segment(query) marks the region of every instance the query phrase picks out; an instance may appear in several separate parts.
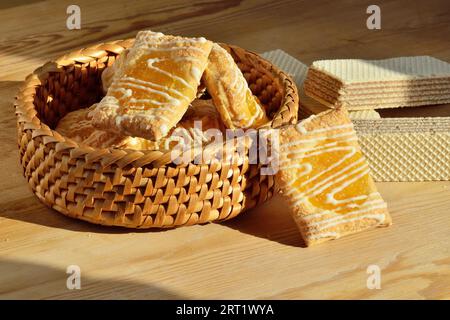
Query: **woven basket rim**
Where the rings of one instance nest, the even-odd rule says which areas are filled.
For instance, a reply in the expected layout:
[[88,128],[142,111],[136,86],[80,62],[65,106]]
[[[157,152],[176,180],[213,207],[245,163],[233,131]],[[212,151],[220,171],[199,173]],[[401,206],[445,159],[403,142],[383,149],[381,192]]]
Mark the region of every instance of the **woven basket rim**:
[[[163,152],[156,150],[141,150],[123,149],[111,147],[107,148],[94,148],[64,136],[52,129],[39,119],[33,100],[36,93],[35,89],[43,83],[50,72],[62,72],[62,68],[77,64],[86,64],[106,56],[110,53],[119,54],[134,43],[134,38],[123,40],[115,40],[76,50],[62,56],[39,67],[26,77],[25,81],[19,89],[15,102],[17,122],[23,125],[24,130],[31,130],[33,138],[40,136],[46,141],[59,143],[59,149],[75,149],[80,153],[85,154],[88,162],[95,161],[109,155],[109,159],[121,158],[123,166],[133,163],[137,168],[150,164],[154,167],[160,167],[172,163],[171,151]],[[269,123],[258,129],[279,127],[283,125],[296,123],[299,104],[298,92],[295,83],[290,76],[257,54],[234,45],[220,43],[220,45],[228,47],[249,59],[254,64],[258,64],[275,78],[279,80],[284,90],[280,106]],[[281,118],[281,125],[274,125],[277,118]],[[178,164],[177,167],[189,166],[191,163]]]

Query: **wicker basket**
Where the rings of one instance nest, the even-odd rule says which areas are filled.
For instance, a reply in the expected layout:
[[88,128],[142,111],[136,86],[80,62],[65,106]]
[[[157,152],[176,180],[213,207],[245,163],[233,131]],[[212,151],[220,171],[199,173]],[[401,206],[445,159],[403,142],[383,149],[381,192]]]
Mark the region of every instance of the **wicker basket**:
[[[136,228],[165,227],[188,225],[232,218],[244,211],[270,198],[277,190],[273,176],[260,176],[258,165],[249,164],[247,155],[242,161],[234,163],[198,164],[191,163],[177,166],[171,162],[170,155],[155,151],[142,151],[115,149],[95,149],[67,138],[52,130],[60,118],[70,111],[89,106],[102,98],[101,75],[104,68],[112,64],[121,51],[133,44],[133,40],[122,40],[102,44],[76,51],[44,65],[28,76],[16,99],[17,129],[20,161],[26,178],[33,191],[42,202],[65,215],[98,224]],[[275,128],[288,123],[295,123],[297,119],[298,103],[297,89],[291,78],[257,55],[234,46],[229,46],[236,61],[243,72],[253,92],[265,106],[272,119],[270,126]]]

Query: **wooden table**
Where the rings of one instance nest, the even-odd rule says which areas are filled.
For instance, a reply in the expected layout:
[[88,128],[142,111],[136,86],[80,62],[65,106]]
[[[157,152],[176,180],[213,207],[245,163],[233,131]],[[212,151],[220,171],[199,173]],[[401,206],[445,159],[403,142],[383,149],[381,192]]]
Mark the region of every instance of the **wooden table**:
[[[378,1],[382,11],[382,29],[373,31],[366,28],[366,8],[372,1],[164,1],[110,1],[75,1],[81,8],[82,30],[66,30],[66,1],[19,0],[0,4],[0,107],[2,155],[0,165],[0,298],[213,298],[273,298],[277,299],[346,298],[369,299],[390,298],[450,298],[450,182],[416,183],[378,183],[380,191],[388,202],[394,221],[393,227],[365,232],[310,248],[302,248],[299,234],[282,199],[277,197],[264,205],[229,222],[161,231],[135,231],[102,227],[67,218],[41,204],[28,187],[19,167],[15,135],[15,119],[12,105],[15,92],[26,75],[46,61],[57,57],[70,50],[106,40],[132,37],[138,30],[147,28],[180,35],[202,35],[212,40],[231,43],[259,52],[280,48],[307,63],[320,58],[344,57],[381,58],[393,56],[427,54],[450,61],[450,6],[448,1]],[[66,267],[77,264],[81,269],[81,290],[67,290],[66,285]],[[378,265],[381,269],[381,289],[367,289],[368,265]]]

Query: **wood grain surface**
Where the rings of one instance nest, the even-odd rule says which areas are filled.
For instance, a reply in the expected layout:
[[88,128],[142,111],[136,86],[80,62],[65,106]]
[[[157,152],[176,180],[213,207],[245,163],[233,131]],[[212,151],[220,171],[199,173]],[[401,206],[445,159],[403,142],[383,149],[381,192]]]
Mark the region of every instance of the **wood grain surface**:
[[[369,231],[310,248],[303,248],[301,239],[284,201],[279,197],[228,222],[163,231],[137,231],[102,227],[67,218],[41,204],[28,187],[18,165],[13,99],[17,89],[27,74],[42,64],[68,51],[107,40],[133,37],[138,30],[148,28],[168,33],[206,37],[212,40],[235,44],[257,52],[280,48],[306,63],[318,59],[339,57],[380,58],[405,55],[430,55],[450,61],[450,5],[448,1],[378,1],[382,11],[382,29],[374,31],[366,28],[366,9],[373,1],[238,1],[166,1],[162,0],[146,1],[76,0],[81,9],[81,30],[66,30],[66,8],[72,1],[23,0],[0,3],[0,139],[2,146],[0,169],[0,298],[52,299],[137,298],[149,299],[186,298],[326,299],[330,298],[355,299],[450,299],[450,182],[416,183],[379,183],[380,191],[388,203],[395,224],[389,228]],[[66,267],[73,264],[81,267],[81,290],[66,289]],[[381,269],[381,289],[367,289],[368,265],[378,265]]]

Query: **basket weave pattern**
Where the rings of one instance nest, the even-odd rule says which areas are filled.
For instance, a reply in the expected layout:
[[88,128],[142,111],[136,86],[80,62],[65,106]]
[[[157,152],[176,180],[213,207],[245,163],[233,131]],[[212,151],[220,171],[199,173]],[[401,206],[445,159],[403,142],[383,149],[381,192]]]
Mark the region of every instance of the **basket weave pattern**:
[[[189,164],[176,165],[171,162],[170,152],[165,154],[159,151],[142,151],[115,149],[96,149],[69,139],[52,130],[60,118],[71,111],[89,106],[102,99],[101,73],[107,66],[111,65],[122,51],[132,45],[133,40],[119,40],[76,51],[40,67],[27,77],[16,98],[17,131],[20,160],[26,178],[33,191],[43,203],[66,215],[99,224],[136,228],[169,227],[202,223],[217,220],[229,219],[250,208],[270,198],[277,190],[274,177],[260,175],[258,165],[249,164],[248,155],[233,163]],[[267,108],[267,112],[274,119],[267,125],[274,128],[297,121],[298,97],[296,88],[291,78],[257,55],[230,45],[231,53],[244,74],[253,92]]]

